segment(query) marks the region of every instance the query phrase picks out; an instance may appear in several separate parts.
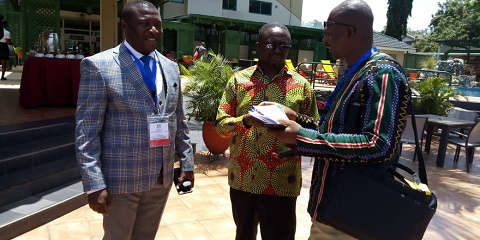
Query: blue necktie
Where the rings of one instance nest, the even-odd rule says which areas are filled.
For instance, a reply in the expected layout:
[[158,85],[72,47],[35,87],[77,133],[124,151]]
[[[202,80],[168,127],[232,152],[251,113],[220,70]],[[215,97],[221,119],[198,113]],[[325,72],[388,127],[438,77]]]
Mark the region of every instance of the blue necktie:
[[157,102],[155,78],[154,77],[152,71],[150,67],[150,61],[151,57],[147,55],[144,56],[139,59],[143,62],[145,71],[146,71],[146,77],[144,77],[144,80],[147,86],[151,92],[153,98],[155,102]]
[[151,76],[152,72],[150,66],[150,61],[151,57],[147,55],[143,56],[139,59],[143,62],[145,70],[146,70],[148,76]]

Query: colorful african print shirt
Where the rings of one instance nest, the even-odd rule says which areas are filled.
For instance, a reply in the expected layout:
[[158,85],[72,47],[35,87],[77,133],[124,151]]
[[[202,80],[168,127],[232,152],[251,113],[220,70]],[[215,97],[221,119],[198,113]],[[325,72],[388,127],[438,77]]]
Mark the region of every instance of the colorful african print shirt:
[[272,136],[268,134],[265,128],[252,127],[246,128],[243,124],[243,115],[247,114],[250,108],[264,101],[271,101],[283,104],[296,111],[318,119],[319,117],[313,90],[307,80],[294,71],[290,70],[285,66],[271,81],[264,75],[258,65],[243,70],[235,74],[228,82],[221,100],[217,116],[217,131],[224,136],[231,136],[230,151],[230,160],[228,168],[228,181],[230,186],[235,189],[255,194],[260,194],[289,197],[295,197],[299,195],[301,187],[301,162],[298,156],[281,159],[273,154],[289,149]]
[[[340,87],[322,124],[315,130],[304,128],[300,129],[297,136],[297,150],[301,155],[317,157],[312,174],[312,182],[308,210],[312,217],[317,220],[317,211],[323,207],[322,199],[328,192],[328,188],[338,168],[348,164],[353,164],[365,167],[370,166],[374,167],[381,163],[385,163],[395,159],[398,153],[399,142],[406,123],[407,111],[407,105],[410,95],[406,77],[400,66],[387,55],[382,53],[376,53],[355,71],[351,75]],[[360,110],[354,115],[354,97],[359,90]],[[302,116],[296,120],[303,126],[311,125],[312,121],[308,117]],[[355,131],[349,132],[345,130],[352,121],[355,125]]]

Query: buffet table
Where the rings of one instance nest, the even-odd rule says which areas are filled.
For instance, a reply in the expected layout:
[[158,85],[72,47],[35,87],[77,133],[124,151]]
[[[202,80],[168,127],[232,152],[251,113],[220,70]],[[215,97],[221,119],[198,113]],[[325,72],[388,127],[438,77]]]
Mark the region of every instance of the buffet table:
[[77,101],[80,75],[80,59],[75,59],[43,58],[29,57],[24,64],[21,81],[20,90],[20,105],[27,108],[43,107],[48,106],[60,107],[71,106],[75,106]]

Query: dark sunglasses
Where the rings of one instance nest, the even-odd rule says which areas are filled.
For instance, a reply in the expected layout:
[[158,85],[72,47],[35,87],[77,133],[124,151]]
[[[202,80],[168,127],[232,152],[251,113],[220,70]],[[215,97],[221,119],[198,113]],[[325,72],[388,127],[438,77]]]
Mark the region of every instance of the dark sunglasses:
[[261,43],[265,48],[265,49],[269,50],[273,50],[277,48],[278,48],[282,51],[284,51],[289,50],[292,46],[288,44],[284,44],[276,45],[278,44],[266,43],[268,44]]
[[333,24],[341,25],[349,27],[351,27],[354,31],[355,34],[356,30],[355,26],[349,24],[343,23],[332,21],[324,21],[323,24],[324,29],[325,29],[330,25],[335,25]]

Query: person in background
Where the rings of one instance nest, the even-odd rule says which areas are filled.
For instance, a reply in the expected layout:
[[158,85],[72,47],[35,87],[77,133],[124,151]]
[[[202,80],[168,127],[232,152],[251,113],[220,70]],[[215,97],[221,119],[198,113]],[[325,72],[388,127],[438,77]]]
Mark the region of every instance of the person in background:
[[294,156],[282,158],[279,155],[292,153],[289,148],[268,134],[262,122],[249,114],[249,109],[263,101],[268,100],[280,103],[314,118],[318,118],[318,114],[314,92],[307,80],[294,71],[288,69],[285,62],[290,48],[291,38],[289,31],[282,23],[268,23],[259,30],[259,36],[256,47],[259,58],[258,63],[235,74],[228,82],[220,102],[216,122],[217,131],[223,136],[231,136],[230,153],[230,160],[228,168],[228,182],[230,186],[230,195],[233,216],[236,226],[236,240],[256,240],[258,223],[260,226],[261,235],[263,240],[293,240],[295,236],[296,224],[296,199],[300,192],[302,180],[301,176],[301,157]]
[[193,151],[188,134],[189,132],[183,110],[183,103],[178,65],[162,55],[156,50],[163,35],[162,21],[158,9],[149,1],[131,1],[124,6],[121,18],[121,26],[126,38],[119,46],[83,59],[81,63],[81,75],[76,115],[76,155],[81,171],[83,186],[88,195],[88,201],[90,208],[103,215],[104,240],[127,240],[131,239],[154,240],[173,181],[175,157],[180,159],[181,171],[178,186],[188,179],[194,186],[194,174]]
[[308,79],[312,78],[311,77],[312,71],[312,64],[308,63],[308,59],[306,58],[302,58],[304,59],[300,62],[298,64],[296,68],[299,74],[304,77]]
[[320,78],[324,79],[329,78],[328,74],[324,71],[326,70],[324,69],[322,64],[320,63],[319,62],[316,66],[315,72],[315,76],[316,78]]
[[199,59],[207,53],[207,49],[205,43],[206,42],[201,42],[201,44],[195,47],[194,51],[193,60],[195,60]]
[[341,79],[345,74],[348,70],[348,67],[346,62],[344,58],[340,59],[337,59],[333,68],[338,79]]
[[[284,130],[269,130],[269,133],[284,143],[295,145],[297,153],[301,155],[316,157],[312,175],[312,180],[308,210],[312,218],[312,223],[310,239],[354,239],[348,235],[332,227],[322,224],[318,214],[326,207],[324,197],[328,196],[331,184],[335,180],[334,175],[339,173],[340,169],[350,167],[357,167],[368,171],[384,167],[394,161],[398,154],[399,141],[406,124],[407,112],[407,106],[410,95],[406,77],[400,65],[388,55],[378,52],[376,48],[372,46],[373,40],[373,15],[370,7],[362,0],[348,0],[341,3],[333,9],[324,25],[325,33],[323,41],[335,59],[344,58],[350,67],[345,75],[338,84],[327,102],[326,111],[322,115],[322,120],[317,122],[310,117],[284,106],[283,108],[290,120],[280,121],[288,127]],[[265,102],[261,105],[278,103]]]
[[301,65],[305,66],[306,69],[311,70],[312,67],[310,63],[308,63],[308,59],[307,58],[303,58],[302,62],[299,63],[299,67]]
[[9,53],[10,51],[8,45],[11,45],[11,36],[10,32],[6,29],[7,25],[8,25],[6,21],[2,20],[1,20],[3,28],[3,36],[0,40],[0,63],[2,66],[2,72],[0,80],[7,80],[6,76],[5,78],[5,74],[7,67],[7,62],[9,59]]

